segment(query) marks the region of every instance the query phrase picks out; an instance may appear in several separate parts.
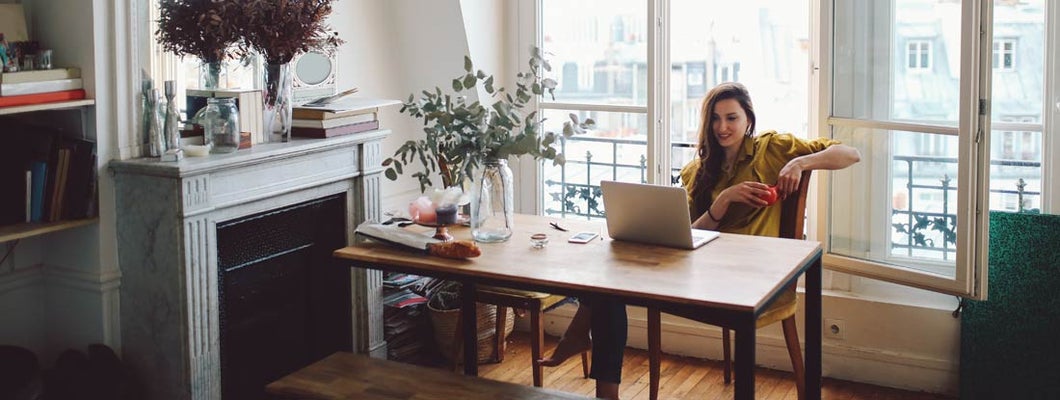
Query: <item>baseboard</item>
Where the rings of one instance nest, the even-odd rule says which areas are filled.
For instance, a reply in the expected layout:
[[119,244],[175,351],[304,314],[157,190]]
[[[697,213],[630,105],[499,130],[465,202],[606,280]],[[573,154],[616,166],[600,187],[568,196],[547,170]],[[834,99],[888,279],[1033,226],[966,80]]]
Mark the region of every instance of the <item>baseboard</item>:
[[119,299],[120,273],[116,270],[97,272],[88,272],[43,265],[36,265],[0,275],[0,318],[5,327],[0,338],[2,342],[26,347],[35,352],[42,360],[50,362],[62,351],[68,348],[85,349],[88,344],[103,343],[117,350],[120,343],[119,328]]
[[38,285],[43,278],[42,268],[38,265],[30,267],[18,269],[0,274],[0,294],[11,292],[28,287]]

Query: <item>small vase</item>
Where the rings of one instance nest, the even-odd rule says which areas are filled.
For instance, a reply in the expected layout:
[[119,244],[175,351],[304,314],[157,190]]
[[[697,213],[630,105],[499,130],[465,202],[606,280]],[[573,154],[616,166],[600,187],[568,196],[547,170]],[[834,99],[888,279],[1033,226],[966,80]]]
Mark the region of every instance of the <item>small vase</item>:
[[292,117],[292,77],[289,63],[283,64],[267,64],[265,69],[264,90],[263,96],[264,104],[264,129],[269,135],[269,142],[286,142],[290,141]]
[[475,241],[491,243],[507,241],[513,233],[514,221],[514,198],[513,175],[505,160],[487,160],[483,165],[481,174],[475,182],[471,195],[471,222],[472,236]]
[[222,72],[224,69],[224,63],[220,61],[203,61],[200,67],[199,82],[199,87],[202,89],[207,89],[211,90],[220,88],[221,76]]

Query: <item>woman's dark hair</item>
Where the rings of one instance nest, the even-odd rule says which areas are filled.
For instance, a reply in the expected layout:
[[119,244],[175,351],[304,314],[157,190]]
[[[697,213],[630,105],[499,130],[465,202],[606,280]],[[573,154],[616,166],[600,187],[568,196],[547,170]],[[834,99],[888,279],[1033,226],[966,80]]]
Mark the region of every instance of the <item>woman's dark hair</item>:
[[749,93],[745,86],[737,82],[726,82],[716,86],[708,92],[703,101],[701,112],[701,121],[697,146],[697,156],[700,161],[700,166],[694,179],[695,184],[692,195],[694,203],[691,217],[694,219],[706,212],[712,203],[712,192],[718,182],[724,157],[723,150],[713,132],[713,121],[715,107],[717,103],[724,100],[733,99],[737,101],[746,114],[749,122],[748,129],[745,135],[749,137],[755,132],[756,119]]

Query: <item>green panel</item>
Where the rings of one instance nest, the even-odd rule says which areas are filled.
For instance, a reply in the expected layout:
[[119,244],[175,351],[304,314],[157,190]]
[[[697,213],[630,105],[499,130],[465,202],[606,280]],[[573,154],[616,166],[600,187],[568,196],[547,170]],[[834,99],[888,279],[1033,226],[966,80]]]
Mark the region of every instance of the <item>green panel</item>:
[[1060,216],[1052,215],[991,212],[990,217],[988,301],[968,301],[962,314],[960,383],[962,399],[1060,399],[1060,287]]

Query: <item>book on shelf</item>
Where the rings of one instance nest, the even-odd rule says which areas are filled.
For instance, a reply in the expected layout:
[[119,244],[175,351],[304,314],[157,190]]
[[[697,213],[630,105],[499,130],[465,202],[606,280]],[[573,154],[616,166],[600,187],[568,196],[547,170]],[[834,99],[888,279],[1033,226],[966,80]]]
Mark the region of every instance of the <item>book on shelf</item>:
[[322,106],[309,106],[305,105],[294,107],[293,112],[293,118],[298,119],[319,120],[346,117],[361,114],[378,112],[379,108],[387,106],[401,104],[399,100],[365,98],[353,97],[347,97]]
[[298,137],[317,138],[327,138],[375,130],[379,128],[379,120],[373,120],[371,121],[362,122],[330,128],[314,128],[292,127],[291,132],[292,136]]
[[13,72],[7,72],[0,74],[0,84],[15,84],[70,79],[81,78],[81,72],[79,68],[74,67],[70,68],[55,68],[51,69]]
[[0,107],[18,106],[49,103],[56,102],[77,100],[84,99],[86,96],[84,89],[77,89],[63,91],[21,95],[9,96],[0,96]]
[[47,173],[47,164],[43,161],[35,161],[30,165],[31,178],[30,215],[29,222],[43,222],[43,204]]
[[186,106],[189,119],[207,105],[207,99],[212,97],[225,98],[235,98],[237,109],[239,110],[240,132],[250,132],[252,144],[265,143],[266,137],[264,132],[263,113],[264,104],[262,98],[262,92],[258,89],[216,89],[212,90],[202,89],[186,89]]
[[81,139],[64,138],[65,145],[70,151],[69,160],[59,215],[60,219],[80,219],[93,217],[94,213],[90,206],[91,201],[90,196],[95,196],[96,158],[95,143],[89,140]]
[[377,112],[372,112],[368,113],[352,115],[338,118],[320,119],[292,119],[292,127],[303,128],[313,128],[324,129],[337,127],[362,122],[375,121],[377,118]]
[[62,207],[64,206],[64,198],[70,167],[70,161],[71,149],[61,145],[58,151],[58,158],[54,180],[54,184],[51,188],[51,194],[48,212],[47,221],[52,222],[60,220]]
[[10,96],[23,95],[81,89],[83,88],[83,83],[81,78],[71,78],[69,79],[63,79],[18,83],[0,83],[0,96]]

